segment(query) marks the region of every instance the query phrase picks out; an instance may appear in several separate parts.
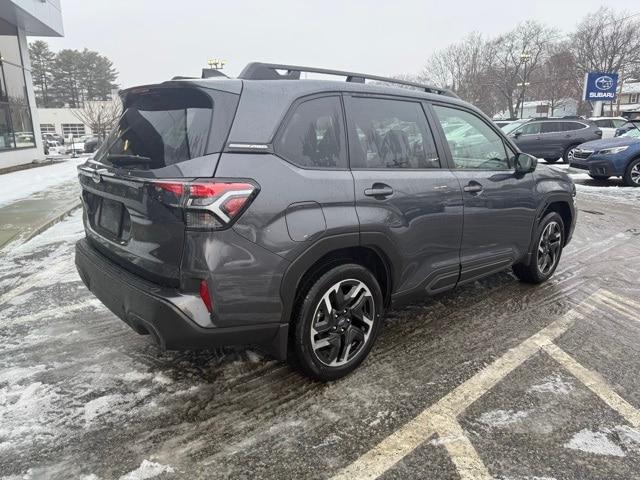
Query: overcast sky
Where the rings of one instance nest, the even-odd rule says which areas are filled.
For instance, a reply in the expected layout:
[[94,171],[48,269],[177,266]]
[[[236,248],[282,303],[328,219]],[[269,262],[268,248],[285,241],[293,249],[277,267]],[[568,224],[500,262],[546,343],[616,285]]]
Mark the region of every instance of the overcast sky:
[[412,0],[352,0],[305,1],[301,0],[226,0],[62,0],[65,37],[47,39],[54,50],[68,48],[97,50],[111,59],[119,73],[120,87],[163,81],[176,75],[198,76],[210,57],[228,60],[225,73],[236,76],[249,61],[263,61],[333,68],[386,75],[418,72],[430,54],[474,31],[490,36],[508,31],[521,21],[533,18],[568,33],[583,16],[605,4],[630,13],[640,12],[639,0],[574,0],[496,1],[458,0],[454,1]]

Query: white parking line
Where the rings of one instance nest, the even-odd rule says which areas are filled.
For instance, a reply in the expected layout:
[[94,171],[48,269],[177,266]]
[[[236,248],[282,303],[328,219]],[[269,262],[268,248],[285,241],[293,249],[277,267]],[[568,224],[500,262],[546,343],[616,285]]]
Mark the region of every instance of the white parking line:
[[610,407],[617,412],[636,428],[640,426],[640,412],[621,397],[609,387],[599,374],[588,369],[577,362],[568,354],[554,344],[548,344],[543,347],[544,351],[599,397]]
[[493,480],[493,477],[489,473],[474,447],[465,434],[462,428],[458,422],[450,417],[437,416],[433,419],[432,423],[438,432],[441,443],[446,449],[461,479]]
[[[351,464],[339,471],[332,479],[336,480],[359,479],[375,479],[381,475],[420,445],[433,434],[437,434],[448,437],[457,424],[457,417],[473,403],[519,366],[538,352],[544,346],[549,345],[572,325],[574,321],[593,311],[596,305],[591,297],[516,347],[508,351],[501,357],[446,395],[438,402],[424,410],[412,420],[383,440]],[[462,459],[462,455],[458,454],[458,463],[462,469],[459,473],[465,478],[484,478],[486,469],[483,465],[482,469],[475,468],[482,464],[474,448],[460,444],[460,452],[464,451],[467,458]],[[464,435],[462,429],[458,426],[460,432]],[[446,432],[439,432],[442,427]]]

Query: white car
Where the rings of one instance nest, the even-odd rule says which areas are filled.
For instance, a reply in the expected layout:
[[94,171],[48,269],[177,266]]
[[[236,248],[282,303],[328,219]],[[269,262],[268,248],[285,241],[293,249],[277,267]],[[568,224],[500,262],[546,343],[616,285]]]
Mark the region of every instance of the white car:
[[602,138],[614,138],[616,129],[622,126],[627,120],[622,117],[591,117],[590,120],[594,122],[602,131]]

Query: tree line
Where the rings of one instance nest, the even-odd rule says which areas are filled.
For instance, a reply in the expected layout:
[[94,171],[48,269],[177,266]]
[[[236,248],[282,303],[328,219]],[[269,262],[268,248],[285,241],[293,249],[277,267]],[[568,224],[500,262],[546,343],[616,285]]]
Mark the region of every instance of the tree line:
[[74,108],[84,108],[87,102],[102,100],[108,100],[113,89],[117,88],[116,80],[118,74],[110,60],[97,52],[86,49],[82,50],[64,49],[57,52],[52,51],[47,43],[43,41],[35,41],[29,45],[29,49],[36,102],[39,107],[59,107],[68,106]]
[[511,31],[493,38],[486,38],[478,33],[472,33],[462,40],[434,53],[428,60],[422,72],[416,75],[401,75],[451,89],[463,99],[474,104],[491,116],[505,110],[512,119],[518,117],[523,102],[531,100],[545,100],[549,102],[549,116],[569,98],[577,100],[580,114],[588,114],[591,110],[590,103],[581,101],[585,73],[591,71],[619,73],[621,83],[640,79],[640,14],[632,15],[604,7],[582,19],[572,33],[562,35],[555,29],[534,21],[522,22]]

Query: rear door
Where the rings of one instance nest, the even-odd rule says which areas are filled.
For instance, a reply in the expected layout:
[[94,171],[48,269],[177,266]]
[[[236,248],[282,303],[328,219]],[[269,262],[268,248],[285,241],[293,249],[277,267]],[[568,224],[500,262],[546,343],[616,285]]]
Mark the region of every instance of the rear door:
[[123,113],[116,127],[93,158],[79,168],[84,208],[84,220],[86,235],[92,245],[114,261],[137,274],[152,281],[173,286],[179,285],[180,265],[187,223],[196,216],[188,216],[183,208],[189,194],[187,182],[197,179],[210,180],[232,121],[238,97],[235,93],[218,91],[205,91],[191,87],[158,87],[143,89],[125,96]]
[[[460,253],[461,259],[461,283],[503,269],[527,255],[537,205],[534,188],[535,184],[533,173],[522,175],[515,173],[512,159],[515,154],[490,123],[475,112],[457,106],[433,104],[432,109],[435,117],[442,127],[439,131],[448,146],[448,154],[453,166],[453,171],[462,186],[464,203],[464,226]],[[469,126],[465,138],[451,138],[445,127],[452,122],[458,123],[463,122]]]
[[362,243],[366,245],[370,238],[383,236],[395,252],[396,284],[393,289],[399,294],[424,291],[434,292],[452,287],[456,284],[459,272],[459,249],[462,232],[462,197],[458,180],[443,162],[441,153],[436,148],[432,131],[420,102],[404,98],[346,95],[346,101],[350,152],[350,165],[355,183],[356,209],[360,224]]
[[563,127],[564,122],[549,121],[540,122],[540,134],[541,140],[540,142],[539,157],[557,159],[561,157],[564,151],[566,138],[566,134]]

